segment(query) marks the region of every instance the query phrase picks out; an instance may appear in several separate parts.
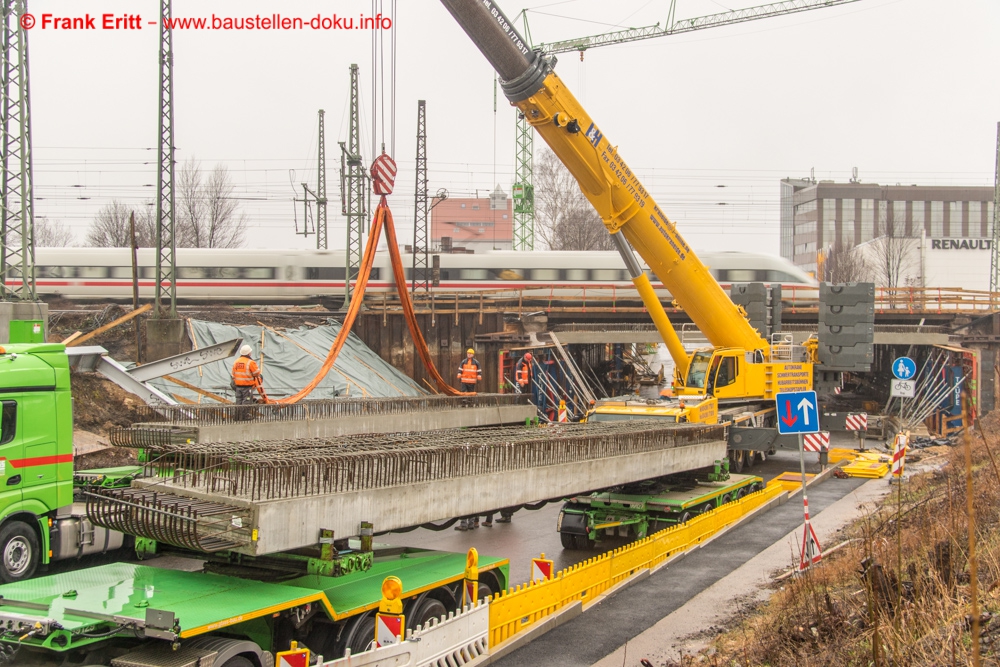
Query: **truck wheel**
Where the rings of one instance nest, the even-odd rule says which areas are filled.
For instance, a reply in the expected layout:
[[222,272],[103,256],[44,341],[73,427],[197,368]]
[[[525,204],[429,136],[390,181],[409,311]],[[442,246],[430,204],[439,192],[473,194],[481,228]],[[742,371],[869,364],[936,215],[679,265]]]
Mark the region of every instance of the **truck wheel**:
[[371,614],[366,614],[355,621],[353,631],[346,642],[346,648],[350,648],[352,655],[366,651],[370,645],[373,645],[375,633],[375,617]]
[[433,619],[439,619],[443,616],[447,616],[447,609],[443,603],[435,598],[425,597],[417,606],[413,613],[413,619],[407,618],[408,624],[411,627],[424,626]]
[[254,667],[254,663],[250,661],[250,660],[243,656],[236,656],[226,661],[221,667]]
[[575,535],[562,532],[564,533],[560,533],[560,537],[561,543],[564,549],[572,550],[576,549],[576,544]]
[[10,583],[28,579],[34,574],[40,560],[40,549],[37,535],[29,525],[20,521],[13,521],[0,529],[0,579],[5,583]]
[[737,474],[741,473],[743,469],[745,460],[744,453],[742,450],[731,451],[730,458],[730,470]]

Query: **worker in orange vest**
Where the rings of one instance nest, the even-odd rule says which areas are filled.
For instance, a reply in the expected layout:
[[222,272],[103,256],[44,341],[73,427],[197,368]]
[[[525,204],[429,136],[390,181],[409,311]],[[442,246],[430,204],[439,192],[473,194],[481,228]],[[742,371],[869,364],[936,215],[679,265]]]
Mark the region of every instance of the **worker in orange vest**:
[[532,375],[532,354],[527,351],[517,363],[515,369],[515,380],[522,394],[530,391],[530,386]]
[[471,347],[467,351],[467,358],[460,366],[457,377],[461,383],[461,390],[464,392],[476,392],[476,382],[482,379],[482,372],[480,364],[474,357],[475,352]]
[[237,405],[252,403],[254,390],[262,385],[262,375],[256,362],[250,357],[252,350],[250,345],[244,344],[240,350],[240,356],[234,364],[232,370],[233,378],[232,385],[236,393],[236,401]]

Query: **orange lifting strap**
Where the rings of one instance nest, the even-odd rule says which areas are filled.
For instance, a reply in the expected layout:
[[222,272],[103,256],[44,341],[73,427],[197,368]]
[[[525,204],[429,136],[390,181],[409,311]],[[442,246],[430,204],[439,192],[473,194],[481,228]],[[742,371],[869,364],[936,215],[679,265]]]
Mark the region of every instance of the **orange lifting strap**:
[[435,366],[426,343],[418,326],[409,292],[407,288],[404,271],[399,253],[391,212],[383,195],[376,210],[355,287],[355,291],[340,331],[329,352],[318,374],[298,393],[272,402],[284,404],[296,403],[309,395],[332,368],[350,332],[361,305],[374,260],[376,248],[384,224],[395,282],[409,330],[413,339],[415,347],[426,369],[440,391],[445,394],[459,396],[472,394],[460,391],[449,385],[441,376]]

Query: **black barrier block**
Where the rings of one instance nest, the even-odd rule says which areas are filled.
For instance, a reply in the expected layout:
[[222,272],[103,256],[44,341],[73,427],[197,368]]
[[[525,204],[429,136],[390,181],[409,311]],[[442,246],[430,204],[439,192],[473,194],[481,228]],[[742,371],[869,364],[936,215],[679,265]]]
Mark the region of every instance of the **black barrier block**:
[[852,283],[842,284],[820,283],[820,303],[828,305],[851,306],[869,302],[874,304],[875,290],[874,283]]

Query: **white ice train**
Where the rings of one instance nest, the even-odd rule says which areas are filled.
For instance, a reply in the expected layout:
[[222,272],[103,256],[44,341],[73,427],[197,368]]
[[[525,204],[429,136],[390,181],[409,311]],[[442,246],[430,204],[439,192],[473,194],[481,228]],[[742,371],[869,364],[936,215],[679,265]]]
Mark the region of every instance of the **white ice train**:
[[[344,291],[345,251],[236,249],[226,250],[181,248],[176,250],[178,298],[183,301],[221,301],[248,303],[314,301],[340,298]],[[569,299],[598,295],[605,291],[626,299],[632,294],[629,277],[617,252],[536,251],[532,252],[495,251],[475,254],[439,254],[440,274],[436,291],[544,289],[547,296]],[[132,298],[131,252],[125,248],[37,248],[36,253],[36,277],[38,294],[47,297],[59,296],[73,300]],[[816,280],[783,258],[764,254],[740,252],[703,252],[698,255],[724,287],[734,282],[781,283],[784,301],[816,299]],[[368,286],[369,294],[395,290],[387,251],[379,251]],[[140,297],[152,299],[155,282],[155,250],[139,249],[138,256]],[[410,279],[411,255],[402,255]],[[669,294],[660,287],[663,298]]]

